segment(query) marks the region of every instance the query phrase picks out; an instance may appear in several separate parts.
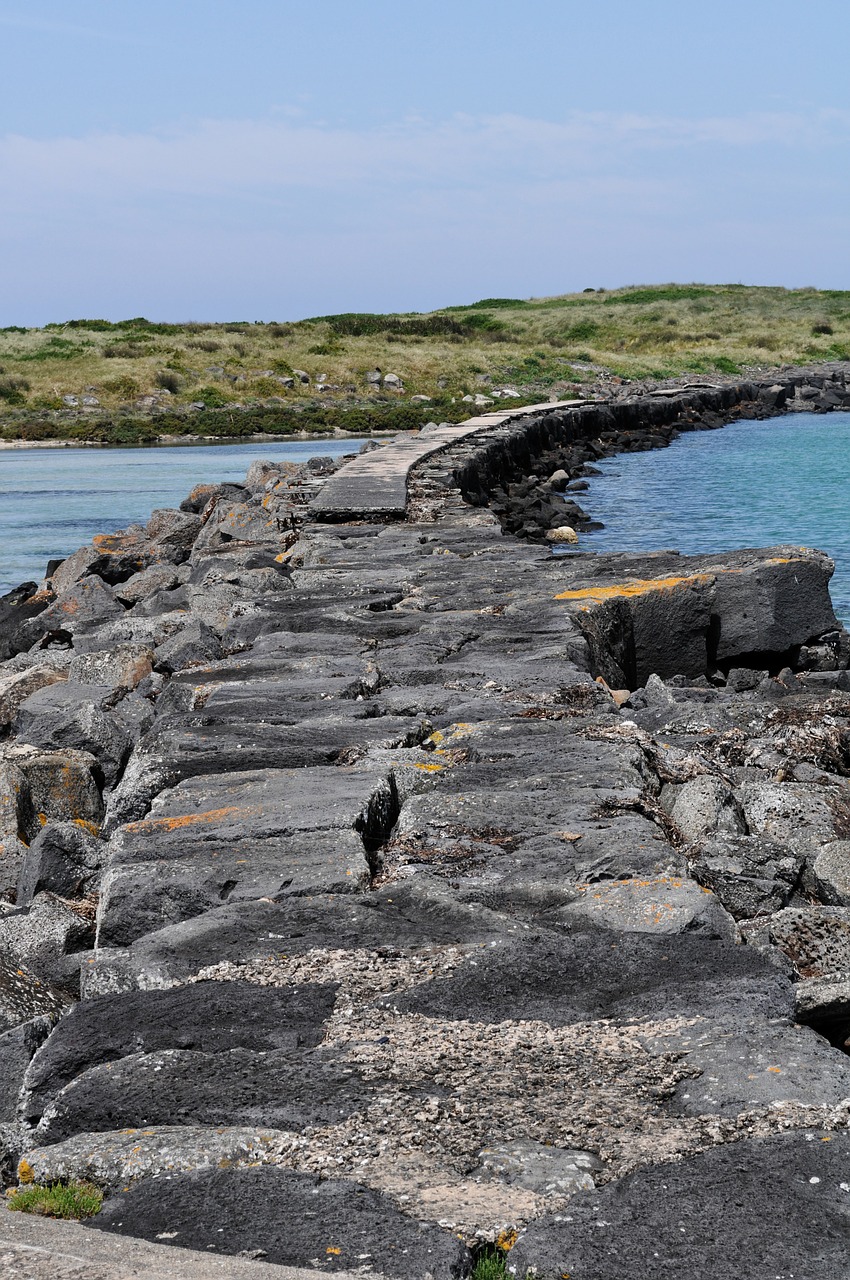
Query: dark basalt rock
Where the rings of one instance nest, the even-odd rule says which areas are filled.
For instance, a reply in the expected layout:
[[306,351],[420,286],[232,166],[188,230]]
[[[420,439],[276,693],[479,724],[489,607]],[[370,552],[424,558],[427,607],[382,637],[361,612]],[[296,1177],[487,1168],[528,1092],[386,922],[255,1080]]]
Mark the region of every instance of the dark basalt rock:
[[473,946],[526,931],[530,926],[479,905],[460,903],[447,885],[424,875],[365,894],[320,895],[287,898],[279,903],[255,901],[222,906],[188,920],[144,935],[127,949],[101,949],[88,977],[88,992],[136,989],[142,977],[160,984],[187,977],[208,966],[223,962],[241,963],[268,957],[270,938],[285,943],[288,954],[302,954],[314,948],[336,948],[354,951],[387,948],[400,951],[438,946]]
[[153,1125],[244,1125],[299,1131],[309,1126],[332,1124],[368,1106],[374,1097],[376,1085],[364,1082],[348,1065],[319,1050],[254,1052],[241,1047],[218,1053],[174,1049],[135,1054],[85,1070],[55,1096],[38,1126],[37,1135],[42,1144],[52,1144],[82,1132],[100,1132]]
[[278,1051],[294,1052],[318,1044],[334,1003],[335,985],[306,984],[297,988],[266,988],[242,982],[205,982],[163,991],[139,991],[129,994],[91,999],[75,1006],[36,1055],[27,1075],[25,1117],[34,1124],[43,1113],[48,1102],[76,1077],[95,1066],[115,1062],[129,1055],[173,1049],[201,1054],[223,1054],[239,1048],[255,1053]]
[[106,845],[78,822],[49,822],[38,834],[27,851],[18,881],[18,906],[28,906],[36,894],[46,890],[64,897],[83,897],[95,887],[106,853]]
[[370,1272],[401,1280],[425,1280],[428,1276],[459,1280],[469,1271],[469,1254],[462,1242],[450,1232],[430,1223],[419,1223],[400,1211],[391,1199],[356,1183],[327,1180],[270,1168],[199,1173],[144,1181],[128,1192],[111,1197],[88,1227],[151,1239],[166,1239],[177,1246],[232,1254],[262,1250],[267,1262],[293,1266],[316,1266],[351,1271],[367,1265]]
[[392,1007],[433,1017],[498,1023],[507,1018],[540,1019],[555,1027],[597,1018],[627,1019],[656,1016],[661,1009],[666,1017],[701,1017],[720,1013],[726,1023],[753,1017],[782,1018],[793,1014],[793,998],[789,981],[774,966],[754,952],[722,941],[683,934],[675,940],[632,933],[618,933],[576,923],[567,935],[543,934],[532,939],[506,940],[465,962],[450,976],[424,984],[409,993],[387,1000]]
[[820,1133],[816,1131],[734,1143],[674,1162],[649,1167],[601,1190],[579,1196],[564,1214],[544,1218],[528,1227],[509,1256],[518,1276],[533,1266],[541,1280],[558,1280],[566,1274],[575,1280],[632,1280],[641,1270],[659,1280],[680,1280],[685,1276],[724,1276],[731,1280],[774,1280],[778,1276],[803,1276],[827,1280],[839,1280],[847,1271],[847,1166],[850,1138],[847,1133]]

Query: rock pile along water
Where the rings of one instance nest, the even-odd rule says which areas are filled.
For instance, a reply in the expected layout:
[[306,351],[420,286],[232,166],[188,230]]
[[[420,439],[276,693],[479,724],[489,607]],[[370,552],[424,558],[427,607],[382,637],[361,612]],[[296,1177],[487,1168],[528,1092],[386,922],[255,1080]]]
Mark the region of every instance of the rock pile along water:
[[[347,464],[252,465],[243,485],[205,486],[143,526],[98,539],[2,601],[0,860],[0,1060],[6,1181],[89,1177],[109,1192],[91,1227],[204,1250],[416,1280],[465,1275],[480,1241],[496,1242],[516,1275],[615,1280],[633,1273],[832,1277],[847,1271],[846,1216],[850,1059],[842,1049],[850,1031],[850,638],[832,614],[827,555],[791,545],[715,556],[550,554],[547,529],[586,521],[556,494],[606,452],[665,443],[676,431],[780,411],[792,400],[827,409],[848,404],[845,368],[628,400],[489,416]],[[380,475],[396,496],[380,510]]]

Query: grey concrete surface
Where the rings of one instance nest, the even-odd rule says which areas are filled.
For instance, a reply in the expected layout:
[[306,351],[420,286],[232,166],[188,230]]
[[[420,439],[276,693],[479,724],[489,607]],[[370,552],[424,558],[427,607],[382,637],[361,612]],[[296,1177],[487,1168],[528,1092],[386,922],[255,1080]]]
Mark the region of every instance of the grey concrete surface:
[[[220,1256],[87,1230],[77,1223],[57,1221],[0,1209],[0,1277],[18,1280],[129,1280],[140,1277],[151,1280],[316,1280],[327,1273],[309,1269],[271,1265],[258,1260]],[[351,1273],[334,1272],[338,1280],[355,1280]]]
[[401,518],[405,514],[407,502],[407,480],[410,469],[424,458],[473,434],[501,424],[515,417],[577,405],[584,402],[547,402],[510,409],[489,412],[456,424],[440,425],[408,437],[400,436],[384,447],[359,456],[330,478],[311,505],[311,514],[319,520],[345,520],[361,518]]

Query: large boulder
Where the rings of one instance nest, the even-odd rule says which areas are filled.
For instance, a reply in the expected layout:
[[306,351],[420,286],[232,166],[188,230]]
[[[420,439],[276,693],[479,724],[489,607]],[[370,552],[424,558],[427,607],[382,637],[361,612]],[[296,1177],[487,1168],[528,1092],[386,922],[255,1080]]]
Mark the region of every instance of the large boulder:
[[41,829],[24,856],[17,887],[17,904],[27,906],[39,892],[47,891],[66,898],[81,898],[94,889],[106,854],[106,846],[81,822],[66,821],[62,822],[49,822]]
[[0,675],[0,731],[13,721],[20,705],[32,694],[40,689],[61,681],[65,678],[64,674],[50,667],[38,665]]
[[133,738],[119,716],[106,709],[113,690],[107,685],[89,685],[71,680],[42,689],[30,696],[19,708],[15,722],[16,732],[21,740],[41,748],[68,749],[89,752],[97,758],[107,786],[112,786],[119,776],[133,746]]

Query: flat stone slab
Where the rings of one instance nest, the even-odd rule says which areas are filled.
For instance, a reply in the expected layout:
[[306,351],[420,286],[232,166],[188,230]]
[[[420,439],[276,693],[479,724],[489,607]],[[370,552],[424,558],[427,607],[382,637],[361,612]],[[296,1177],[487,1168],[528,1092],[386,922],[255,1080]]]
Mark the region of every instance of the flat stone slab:
[[[0,1208],[0,1274],[27,1280],[141,1280],[244,1280],[317,1280],[328,1273],[310,1268],[277,1266],[261,1260],[227,1256],[125,1237],[117,1251],[113,1236],[85,1230],[81,1224],[48,1219],[5,1210]],[[353,1273],[335,1269],[336,1280],[354,1280]]]
[[457,424],[442,424],[408,437],[400,436],[385,447],[360,455],[342,468],[328,480],[310,506],[312,518],[322,521],[345,521],[357,519],[403,519],[407,505],[407,483],[410,469],[425,458],[474,434],[498,426],[512,418],[577,406],[584,402],[548,402],[480,415]]
[[457,1280],[468,1273],[469,1252],[456,1236],[433,1223],[420,1223],[400,1211],[389,1198],[356,1183],[326,1180],[270,1168],[202,1172],[170,1178],[149,1179],[109,1199],[90,1226],[104,1231],[170,1240],[213,1252],[225,1247],[229,1253],[260,1248],[272,1262],[311,1265],[336,1273],[337,1267],[365,1269],[391,1280],[426,1280],[426,1276]]

